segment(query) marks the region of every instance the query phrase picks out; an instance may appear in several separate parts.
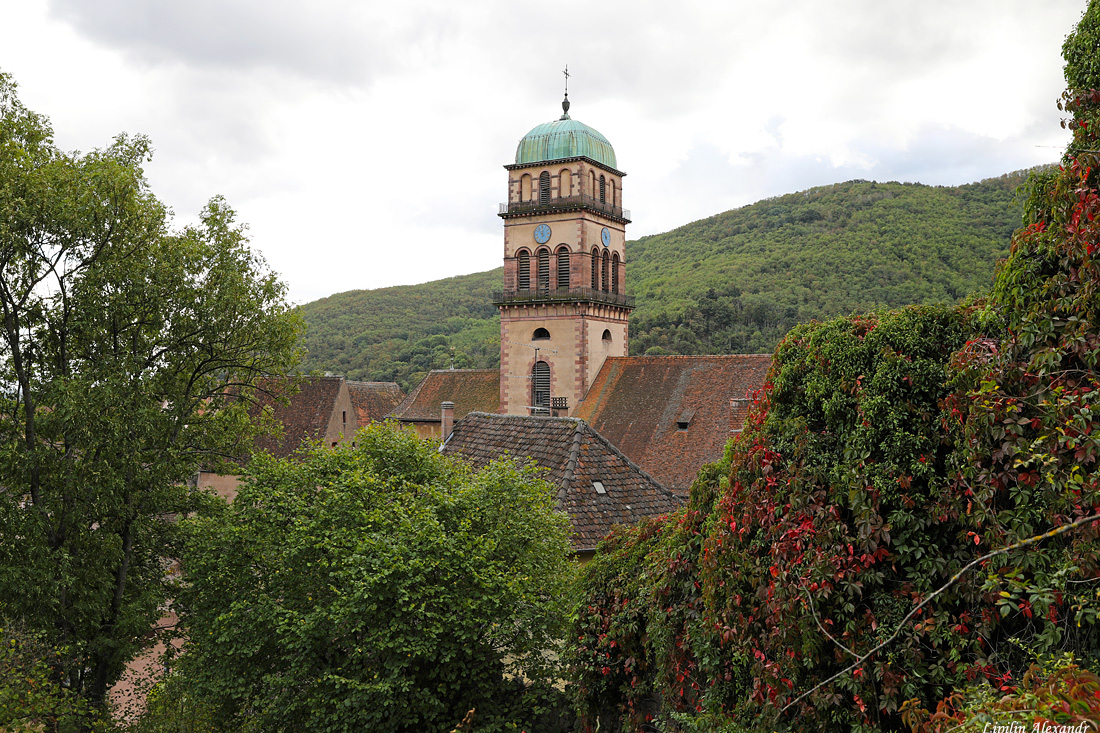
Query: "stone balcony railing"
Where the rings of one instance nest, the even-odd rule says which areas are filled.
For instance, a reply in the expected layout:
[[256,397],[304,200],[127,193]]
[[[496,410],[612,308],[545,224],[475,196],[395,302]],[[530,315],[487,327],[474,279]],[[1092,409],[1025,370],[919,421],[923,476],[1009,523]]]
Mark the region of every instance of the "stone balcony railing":
[[621,293],[613,293],[591,288],[558,288],[554,289],[540,289],[501,291],[495,291],[491,293],[492,304],[497,305],[519,303],[588,302],[615,305],[633,309],[635,305],[635,296]]
[[575,196],[557,197],[551,198],[544,202],[537,200],[518,202],[499,203],[498,215],[506,216],[543,211],[553,211],[559,209],[568,209],[583,207],[629,222],[631,218],[631,211],[587,195],[573,195]]

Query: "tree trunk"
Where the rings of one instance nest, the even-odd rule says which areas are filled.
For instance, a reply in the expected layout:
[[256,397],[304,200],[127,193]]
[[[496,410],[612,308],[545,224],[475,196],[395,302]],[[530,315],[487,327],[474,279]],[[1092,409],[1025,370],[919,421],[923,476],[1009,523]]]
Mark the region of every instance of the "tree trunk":
[[[106,638],[114,642],[113,636],[120,612],[128,575],[128,570],[132,554],[133,537],[132,520],[127,520],[122,534],[123,544],[123,553],[116,574],[116,586],[108,616],[101,628],[100,639]],[[92,685],[87,698],[97,709],[105,708],[109,672],[118,654],[115,643],[109,643],[108,649],[99,651],[94,656]],[[127,504],[132,505],[132,496]]]

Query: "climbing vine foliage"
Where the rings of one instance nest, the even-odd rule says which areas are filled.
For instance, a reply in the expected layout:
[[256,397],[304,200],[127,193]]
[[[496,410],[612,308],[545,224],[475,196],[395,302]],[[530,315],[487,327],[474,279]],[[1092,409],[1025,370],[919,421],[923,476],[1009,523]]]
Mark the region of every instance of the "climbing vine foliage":
[[[591,728],[655,729],[671,718],[687,729],[935,730],[935,720],[960,724],[959,700],[980,698],[977,689],[1012,695],[1036,658],[1094,660],[1100,651],[1096,622],[1100,597],[1099,523],[1087,519],[1100,511],[1097,463],[1100,452],[1100,202],[1091,151],[1100,148],[1094,128],[1100,93],[1074,89],[1063,99],[1075,145],[1062,168],[1039,179],[1028,201],[1027,225],[1014,235],[1010,256],[999,267],[990,297],[953,307],[917,307],[796,327],[778,346],[768,381],[744,430],[730,445],[723,463],[702,473],[685,508],[666,519],[615,533],[589,566],[571,640],[579,709]],[[981,561],[952,581],[956,574],[985,555],[1075,522],[1079,527]]]

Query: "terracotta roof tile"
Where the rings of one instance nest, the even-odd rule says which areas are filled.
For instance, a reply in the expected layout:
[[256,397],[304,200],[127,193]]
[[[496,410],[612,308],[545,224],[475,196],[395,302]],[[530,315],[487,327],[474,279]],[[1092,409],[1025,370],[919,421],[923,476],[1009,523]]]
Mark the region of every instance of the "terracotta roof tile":
[[606,359],[598,375],[573,413],[574,417],[585,420],[611,443],[665,485],[680,495],[688,489],[702,465],[720,458],[733,430],[740,430],[750,403],[745,399],[763,385],[773,357],[769,354],[756,355],[657,356],[613,357]]
[[271,387],[273,394],[258,392],[257,402],[249,411],[255,418],[261,409],[270,406],[273,410],[273,418],[284,427],[281,437],[260,436],[255,442],[255,450],[267,452],[282,459],[296,454],[304,440],[317,440],[324,436],[335,408],[337,398],[343,381],[343,377],[303,377],[293,382],[300,388],[298,393],[290,396],[290,404],[282,404],[277,397],[286,389],[275,382]]
[[[570,516],[574,532],[573,544],[576,551],[593,550],[615,525],[635,523],[643,517],[664,514],[674,510],[680,504],[674,495],[622,453],[584,421],[571,418],[552,418],[488,414],[476,412],[467,415],[455,424],[453,433],[441,450],[445,454],[463,457],[477,469],[504,455],[534,462],[548,471],[548,480],[558,487],[557,505]],[[605,492],[601,494],[594,485],[598,480]]]
[[358,427],[362,428],[370,423],[381,421],[405,398],[405,394],[395,382],[366,382],[349,380],[347,384],[351,400],[356,413]]
[[454,417],[456,421],[472,411],[495,413],[499,408],[500,374],[498,369],[462,369],[458,370],[432,370],[389,415],[405,422],[440,422],[440,406],[443,401],[452,401],[455,405]]

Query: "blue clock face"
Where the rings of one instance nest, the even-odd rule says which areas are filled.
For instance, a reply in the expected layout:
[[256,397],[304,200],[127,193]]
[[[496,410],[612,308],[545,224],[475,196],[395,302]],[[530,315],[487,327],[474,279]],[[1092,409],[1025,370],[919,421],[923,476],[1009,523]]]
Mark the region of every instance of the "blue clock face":
[[534,231],[534,238],[538,244],[545,244],[551,238],[551,228],[546,224],[539,224]]
[[604,246],[609,246],[611,237],[610,236],[610,232],[608,228],[604,227],[602,230],[601,236],[602,242]]

